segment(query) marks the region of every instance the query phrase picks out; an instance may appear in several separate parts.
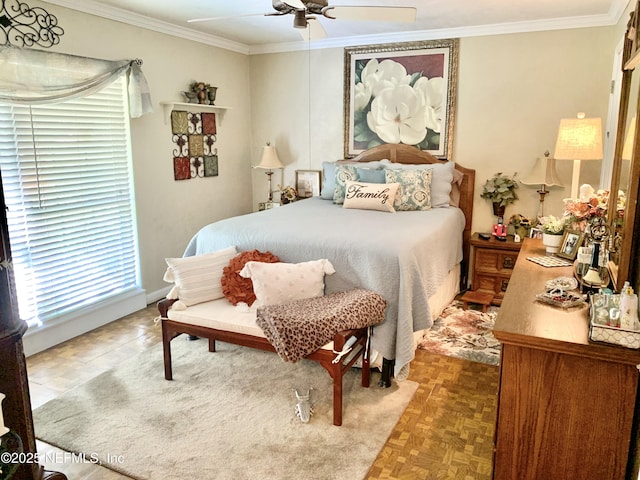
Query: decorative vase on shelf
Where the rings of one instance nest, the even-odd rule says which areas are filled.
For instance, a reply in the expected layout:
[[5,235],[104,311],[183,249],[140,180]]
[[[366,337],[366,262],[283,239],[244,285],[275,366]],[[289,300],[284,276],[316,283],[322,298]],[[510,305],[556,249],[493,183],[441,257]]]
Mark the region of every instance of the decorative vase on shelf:
[[546,248],[546,253],[549,254],[558,253],[559,249],[562,242],[563,236],[562,234],[551,234],[543,233],[543,243]]
[[216,99],[217,87],[209,87],[207,93],[207,95],[209,102],[210,105],[214,105],[215,99]]
[[492,203],[493,207],[493,211],[494,215],[500,217],[504,217],[506,206],[502,205],[501,206],[499,202],[494,202]]

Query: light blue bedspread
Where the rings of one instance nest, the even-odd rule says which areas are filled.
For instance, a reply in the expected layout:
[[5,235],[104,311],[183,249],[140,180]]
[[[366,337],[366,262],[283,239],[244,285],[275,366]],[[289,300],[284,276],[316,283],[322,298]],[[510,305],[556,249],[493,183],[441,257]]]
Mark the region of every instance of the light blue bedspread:
[[235,245],[239,251],[251,250],[270,251],[283,261],[291,263],[326,258],[332,262],[337,273],[325,277],[326,294],[358,287],[370,289],[381,294],[388,302],[385,321],[374,329],[371,346],[386,358],[396,360],[394,376],[401,381],[408,375],[410,361],[414,358],[413,332],[430,327],[432,323],[428,301],[453,268],[462,260],[462,233],[465,223],[463,213],[457,208],[440,208],[429,210],[390,213],[366,210],[346,209],[318,196],[281,207],[222,220],[204,227],[193,237],[183,256],[202,254]]

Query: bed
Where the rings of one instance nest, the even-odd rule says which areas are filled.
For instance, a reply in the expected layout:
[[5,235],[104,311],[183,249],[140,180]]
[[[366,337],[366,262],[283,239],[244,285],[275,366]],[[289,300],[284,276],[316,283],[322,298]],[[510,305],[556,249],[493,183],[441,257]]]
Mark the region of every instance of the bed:
[[[373,349],[383,357],[397,379],[401,380],[407,377],[416,346],[415,333],[431,327],[433,320],[460,290],[460,285],[466,285],[469,261],[469,247],[475,171],[456,164],[447,164],[455,168],[452,196],[459,207],[434,208],[424,211],[405,211],[393,213],[347,208],[321,197],[308,198],[281,207],[222,220],[203,227],[190,241],[183,256],[199,255],[234,246],[240,251],[257,250],[274,253],[284,262],[294,263],[325,258],[331,260],[336,272],[325,278],[326,294],[360,287],[378,292],[387,300],[388,306],[384,322],[374,328],[371,340]],[[348,162],[365,167],[384,160],[389,163],[411,165],[448,163],[413,147],[401,145],[382,145],[366,151]]]

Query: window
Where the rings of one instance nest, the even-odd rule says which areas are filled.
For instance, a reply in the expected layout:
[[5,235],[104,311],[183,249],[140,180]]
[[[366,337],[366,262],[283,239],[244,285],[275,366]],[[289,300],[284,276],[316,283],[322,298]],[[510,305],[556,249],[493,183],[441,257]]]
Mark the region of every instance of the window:
[[46,323],[84,307],[139,287],[138,263],[126,83],[125,75],[102,90],[90,96],[49,105],[26,106],[0,105],[0,165],[5,196],[20,317],[31,326]]

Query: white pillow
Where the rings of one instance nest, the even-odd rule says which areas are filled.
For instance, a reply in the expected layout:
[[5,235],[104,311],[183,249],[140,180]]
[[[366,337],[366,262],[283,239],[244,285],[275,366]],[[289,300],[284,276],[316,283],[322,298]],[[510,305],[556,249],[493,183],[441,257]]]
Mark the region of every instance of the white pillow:
[[324,275],[336,273],[329,259],[321,259],[294,264],[288,263],[268,263],[251,261],[246,263],[244,267],[239,274],[246,278],[251,278],[256,298],[255,306],[260,306],[286,303],[298,300],[324,296]]
[[343,208],[354,209],[376,210],[386,212],[395,212],[394,203],[400,183],[390,183],[382,184],[347,181],[346,186]]
[[189,306],[223,297],[221,282],[224,267],[238,254],[235,246],[218,251],[190,257],[165,259],[168,267],[163,278],[168,282],[174,282],[175,286],[166,298],[179,298],[185,305]]

